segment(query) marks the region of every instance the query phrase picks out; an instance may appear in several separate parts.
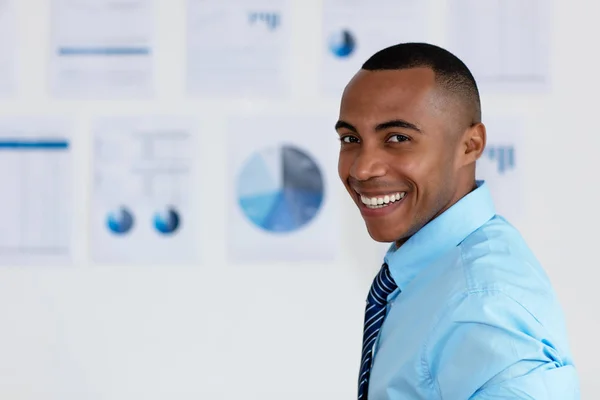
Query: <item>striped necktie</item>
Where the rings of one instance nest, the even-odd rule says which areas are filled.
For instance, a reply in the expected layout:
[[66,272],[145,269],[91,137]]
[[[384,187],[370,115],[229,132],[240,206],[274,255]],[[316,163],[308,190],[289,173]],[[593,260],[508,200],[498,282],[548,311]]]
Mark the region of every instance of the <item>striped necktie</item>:
[[363,341],[361,363],[359,377],[358,400],[366,400],[367,396],[372,358],[373,354],[372,349],[384,320],[386,312],[387,298],[397,287],[390,274],[388,265],[385,262],[374,280],[367,297],[367,303],[365,313]]

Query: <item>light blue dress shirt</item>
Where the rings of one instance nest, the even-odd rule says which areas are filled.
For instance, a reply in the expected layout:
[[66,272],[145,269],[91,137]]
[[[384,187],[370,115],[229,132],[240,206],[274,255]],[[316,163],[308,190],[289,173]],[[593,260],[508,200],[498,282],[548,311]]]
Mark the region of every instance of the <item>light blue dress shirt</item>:
[[424,227],[397,250],[392,246],[384,257],[399,288],[390,295],[387,315],[374,348],[374,358],[369,387],[369,400],[443,399],[447,400],[536,399],[571,400],[580,398],[578,375],[574,366],[562,310],[549,279],[517,230],[497,214],[486,182],[478,181],[477,188]]

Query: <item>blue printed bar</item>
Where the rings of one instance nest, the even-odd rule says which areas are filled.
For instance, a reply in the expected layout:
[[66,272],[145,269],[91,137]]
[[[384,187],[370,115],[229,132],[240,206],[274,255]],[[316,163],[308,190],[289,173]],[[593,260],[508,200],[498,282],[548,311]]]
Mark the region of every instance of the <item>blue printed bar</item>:
[[75,55],[80,56],[93,55],[109,56],[114,55],[118,56],[135,55],[146,55],[150,54],[150,49],[147,47],[63,47],[58,49],[58,54],[64,56],[71,56]]
[[68,149],[69,145],[68,141],[64,140],[48,139],[50,140],[33,139],[29,140],[25,139],[0,139],[0,150],[17,150],[21,149],[32,150],[45,150]]
[[513,169],[515,166],[515,151],[514,147],[510,146],[491,146],[486,149],[485,153],[489,159],[497,162],[497,168],[499,173],[503,173],[510,169]]

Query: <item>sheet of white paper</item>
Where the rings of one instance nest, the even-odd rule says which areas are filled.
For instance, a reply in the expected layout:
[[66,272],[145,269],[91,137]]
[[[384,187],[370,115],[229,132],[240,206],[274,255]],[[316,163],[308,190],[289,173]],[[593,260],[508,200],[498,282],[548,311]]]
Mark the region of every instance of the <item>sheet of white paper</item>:
[[383,48],[403,42],[418,41],[428,41],[427,1],[421,0],[374,0],[367,2],[359,0],[323,0],[323,36],[321,44],[322,54],[320,80],[320,85],[322,93],[329,96],[339,97],[347,83],[369,57]]
[[487,146],[477,165],[477,177],[486,181],[489,186],[498,213],[513,222],[519,219],[523,215],[524,201],[522,159],[524,129],[522,120],[517,117],[496,117],[484,119],[487,130]]
[[71,263],[72,201],[72,174],[70,132],[68,123],[62,119],[43,117],[8,117],[0,119],[0,186],[2,190],[0,213],[0,264],[5,265],[64,265]]
[[227,198],[229,202],[228,235],[229,257],[231,261],[242,263],[312,261],[332,261],[337,253],[339,235],[335,194],[339,179],[337,175],[337,158],[339,147],[331,119],[316,116],[296,115],[270,115],[240,116],[229,119],[228,123],[229,153],[228,158],[230,190]]
[[0,0],[0,96],[5,98],[14,95],[16,90],[16,83],[17,77],[16,75],[17,67],[16,63],[17,55],[16,47],[17,37],[15,5],[14,0]]
[[53,0],[50,70],[51,92],[58,97],[103,98],[141,97],[150,95],[153,89],[153,39],[154,19],[153,0]]
[[196,200],[194,192],[196,169],[194,121],[176,117],[107,117],[97,120],[94,125],[93,186],[91,217],[91,245],[93,261],[100,263],[165,263],[171,265],[176,263],[189,264],[197,262],[198,242],[196,232]]
[[448,3],[448,49],[461,58],[472,71],[482,90],[499,91],[519,91],[523,92],[545,90],[549,84],[550,15],[551,7],[546,0],[453,0]]
[[237,95],[264,96],[278,96],[287,93],[289,78],[285,67],[286,55],[290,48],[290,23],[289,0],[187,0],[187,84],[189,94],[208,96],[233,96]]

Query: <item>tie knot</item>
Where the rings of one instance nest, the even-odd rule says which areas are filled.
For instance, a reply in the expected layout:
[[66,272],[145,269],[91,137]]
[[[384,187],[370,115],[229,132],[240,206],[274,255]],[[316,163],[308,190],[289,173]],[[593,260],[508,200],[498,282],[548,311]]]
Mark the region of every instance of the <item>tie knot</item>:
[[389,271],[388,263],[384,263],[381,268],[374,280],[368,295],[367,301],[372,304],[376,304],[381,306],[387,303],[387,298],[389,294],[396,290],[397,286],[392,277]]

